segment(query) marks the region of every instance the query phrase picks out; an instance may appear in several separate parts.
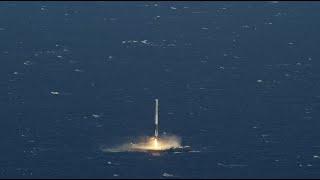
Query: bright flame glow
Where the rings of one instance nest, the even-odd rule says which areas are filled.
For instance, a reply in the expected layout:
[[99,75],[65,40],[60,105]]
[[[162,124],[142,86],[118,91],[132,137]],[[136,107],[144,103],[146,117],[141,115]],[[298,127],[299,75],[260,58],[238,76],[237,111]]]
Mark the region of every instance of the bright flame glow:
[[173,148],[177,148],[181,147],[180,145],[180,141],[179,141],[176,139],[164,138],[163,139],[158,137],[159,138],[153,137],[149,138],[148,138],[146,142],[141,142],[136,144],[132,144],[132,149],[150,151],[154,150],[157,151],[167,150]]
[[154,138],[154,147],[157,148],[158,148],[158,142],[157,138]]
[[103,151],[112,152],[116,152],[135,151],[141,152],[150,151],[164,151],[170,149],[181,148],[180,138],[179,138],[175,136],[162,136],[164,137],[159,138],[161,137],[155,138],[157,137],[146,137],[136,143],[125,144],[115,148],[107,149],[103,149]]

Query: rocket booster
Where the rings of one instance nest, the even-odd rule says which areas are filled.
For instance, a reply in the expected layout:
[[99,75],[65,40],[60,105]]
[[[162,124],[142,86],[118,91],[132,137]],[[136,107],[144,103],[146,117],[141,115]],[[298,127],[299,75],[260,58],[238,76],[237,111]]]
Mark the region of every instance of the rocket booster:
[[155,99],[155,136],[157,139],[158,135],[158,99]]

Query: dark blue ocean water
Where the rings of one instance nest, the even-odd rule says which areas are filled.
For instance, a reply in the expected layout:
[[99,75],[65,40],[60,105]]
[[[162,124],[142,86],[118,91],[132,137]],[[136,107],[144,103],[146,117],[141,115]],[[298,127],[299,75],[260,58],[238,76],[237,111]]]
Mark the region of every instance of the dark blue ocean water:
[[[320,43],[320,2],[131,2],[0,2],[0,178],[199,178],[320,178],[320,173]],[[124,143],[135,137],[153,134],[154,98],[159,98],[160,108],[160,131],[181,136],[183,145],[191,146],[192,152],[178,153],[163,153],[159,156],[143,153],[107,153],[101,151],[100,146],[110,146]]]

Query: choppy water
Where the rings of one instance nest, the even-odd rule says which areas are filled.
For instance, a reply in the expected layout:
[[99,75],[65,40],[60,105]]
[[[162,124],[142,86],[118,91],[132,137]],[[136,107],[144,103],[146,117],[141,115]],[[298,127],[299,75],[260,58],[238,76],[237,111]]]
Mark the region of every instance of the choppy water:
[[[91,2],[0,2],[0,177],[15,178],[166,178],[253,178],[293,178],[297,177],[320,178],[320,135],[319,131],[320,75],[319,58],[320,2],[285,2]],[[112,145],[119,144],[135,137],[153,134],[153,98],[160,98],[160,131],[175,134],[182,138],[182,145],[192,146],[192,151],[183,153],[164,153],[158,156],[144,153],[105,153],[98,148],[102,145]]]

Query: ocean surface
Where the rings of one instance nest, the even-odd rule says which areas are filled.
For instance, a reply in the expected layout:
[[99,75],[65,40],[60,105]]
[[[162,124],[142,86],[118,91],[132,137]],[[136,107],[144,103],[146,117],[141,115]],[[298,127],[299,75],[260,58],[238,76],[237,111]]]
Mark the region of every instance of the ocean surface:
[[[0,2],[0,178],[320,178],[320,173],[320,12],[320,2],[146,2],[8,2]],[[129,152],[109,153],[101,150],[101,146],[110,147],[128,142],[138,137],[154,135],[154,98],[159,98],[159,115],[160,133],[173,134],[180,137],[184,146],[190,146],[191,151],[179,153],[165,152],[156,155],[148,153]]]

